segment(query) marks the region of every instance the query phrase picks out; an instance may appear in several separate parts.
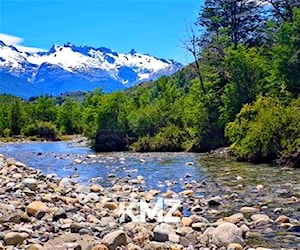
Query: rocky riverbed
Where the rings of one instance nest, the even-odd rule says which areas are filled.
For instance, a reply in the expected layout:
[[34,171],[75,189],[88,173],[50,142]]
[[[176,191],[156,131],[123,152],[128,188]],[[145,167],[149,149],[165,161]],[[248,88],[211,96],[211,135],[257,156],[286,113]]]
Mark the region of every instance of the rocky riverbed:
[[[115,174],[108,174],[107,178],[111,183],[111,187],[103,187],[98,184],[82,185],[69,178],[59,178],[52,174],[44,175],[39,171],[13,159],[0,155],[0,249],[64,249],[73,250],[86,249],[100,250],[109,249],[126,249],[130,250],[145,249],[229,249],[233,250],[244,249],[300,249],[300,225],[297,208],[300,204],[298,193],[286,193],[287,186],[281,189],[283,195],[277,207],[268,206],[266,192],[271,191],[262,183],[250,188],[243,188],[243,184],[238,184],[225,191],[215,195],[208,196],[198,195],[211,188],[210,184],[203,182],[186,182],[181,192],[175,192],[169,189],[165,192],[144,189],[145,178],[141,175],[132,180],[128,177],[117,178]],[[140,207],[131,206],[141,201],[146,202],[149,207],[158,214],[162,213],[164,220],[170,210],[172,201],[179,201],[179,205],[172,214],[177,222],[160,221],[160,217],[147,218],[145,223],[140,216]],[[170,206],[159,207],[158,197]],[[286,213],[288,206],[294,207],[293,213]],[[242,176],[237,176],[237,181],[241,181]]]

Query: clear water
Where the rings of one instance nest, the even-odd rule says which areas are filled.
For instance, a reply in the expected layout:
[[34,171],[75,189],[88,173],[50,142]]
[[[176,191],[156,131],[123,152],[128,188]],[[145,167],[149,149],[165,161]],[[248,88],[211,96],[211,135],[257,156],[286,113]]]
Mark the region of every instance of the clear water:
[[[39,169],[45,174],[54,173],[61,177],[70,177],[79,176],[75,179],[85,184],[92,180],[96,181],[105,186],[110,185],[110,180],[106,177],[110,174],[114,174],[117,177],[121,178],[128,177],[132,179],[140,175],[144,177],[146,181],[146,189],[158,189],[165,191],[168,187],[177,192],[181,190],[185,182],[193,180],[198,182],[204,180],[207,175],[202,172],[199,161],[198,161],[200,154],[188,153],[137,153],[125,152],[101,153],[97,154],[97,158],[86,158],[90,154],[96,154],[92,150],[86,147],[75,147],[71,144],[67,142],[33,142],[31,143],[10,143],[0,146],[0,152],[6,156],[14,158],[32,167]],[[78,164],[73,161],[77,158],[83,162]],[[194,165],[187,165],[190,161]]]
[[[283,212],[293,220],[300,221],[300,202],[289,202],[290,196],[300,200],[300,169],[283,170],[269,165],[256,165],[237,162],[230,158],[226,159],[214,156],[210,157],[204,157],[200,154],[188,153],[135,153],[127,152],[101,153],[95,158],[88,158],[88,154],[96,154],[92,150],[86,147],[75,147],[67,142],[34,142],[32,143],[9,143],[0,145],[0,153],[18,160],[40,170],[45,174],[54,173],[60,177],[74,177],[80,182],[86,184],[92,180],[104,186],[113,185],[107,175],[112,174],[119,178],[133,179],[140,175],[144,177],[146,182],[142,185],[142,189],[159,189],[164,192],[168,189],[178,192],[182,190],[185,183],[205,183],[204,188],[193,188],[197,197],[228,196],[236,193],[239,199],[225,199],[219,209],[223,212],[218,216],[222,217],[238,212],[242,206],[260,205],[265,213],[275,220],[279,214],[274,213],[274,209],[278,207],[283,208]],[[255,247],[262,246],[277,249],[300,249],[300,232],[287,232],[273,224],[274,233],[262,233],[261,237],[247,240],[248,245]],[[257,185],[263,185],[263,189],[257,192]],[[80,164],[74,162],[75,159],[82,160]],[[190,162],[194,164],[186,164]]]

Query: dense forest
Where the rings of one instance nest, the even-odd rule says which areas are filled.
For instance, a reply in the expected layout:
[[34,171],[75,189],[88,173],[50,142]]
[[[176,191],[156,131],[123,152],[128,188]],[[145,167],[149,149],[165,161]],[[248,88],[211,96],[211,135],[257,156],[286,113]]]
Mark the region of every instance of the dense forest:
[[279,159],[287,164],[299,166],[300,156],[300,0],[281,1],[277,0],[255,1],[241,0],[237,1],[219,0],[206,0],[195,24],[189,31],[189,37],[184,46],[194,57],[195,61],[170,77],[166,77],[134,87],[123,92],[104,94],[101,90],[85,94],[83,98],[76,99],[68,97],[51,98],[46,96],[25,101],[15,97],[2,96],[0,100],[0,135],[4,137],[18,135],[42,137],[55,140],[58,135],[83,133],[94,140],[93,147],[99,151],[125,150],[146,151],[192,151],[201,152],[229,145],[239,159],[257,162],[269,162]]

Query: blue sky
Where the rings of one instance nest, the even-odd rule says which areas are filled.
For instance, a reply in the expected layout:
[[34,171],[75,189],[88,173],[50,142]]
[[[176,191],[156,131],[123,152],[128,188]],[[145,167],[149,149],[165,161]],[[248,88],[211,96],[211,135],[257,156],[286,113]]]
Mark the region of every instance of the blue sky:
[[29,1],[21,0],[0,0],[0,33],[7,34],[23,38],[22,45],[40,48],[48,50],[54,44],[62,44],[69,42],[78,45],[88,45],[96,47],[104,46],[120,52],[129,52],[132,48],[141,53],[147,53],[158,57],[175,59],[183,63],[189,62],[191,58],[183,48],[181,40],[185,39],[187,26],[196,21],[199,10],[204,0],[166,0],[162,1],[154,0],[109,1],[95,0],[80,1],[76,0],[33,0]]

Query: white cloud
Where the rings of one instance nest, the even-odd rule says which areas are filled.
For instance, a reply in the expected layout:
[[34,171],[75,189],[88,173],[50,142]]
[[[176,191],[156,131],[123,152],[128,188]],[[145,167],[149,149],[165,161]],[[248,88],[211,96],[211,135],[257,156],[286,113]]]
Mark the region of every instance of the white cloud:
[[34,52],[45,51],[42,49],[33,47],[29,47],[20,45],[24,40],[23,38],[10,35],[2,33],[0,33],[0,40],[4,42],[7,45],[11,45],[15,47],[20,51],[29,52]]

